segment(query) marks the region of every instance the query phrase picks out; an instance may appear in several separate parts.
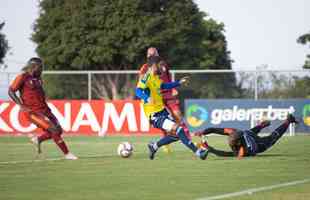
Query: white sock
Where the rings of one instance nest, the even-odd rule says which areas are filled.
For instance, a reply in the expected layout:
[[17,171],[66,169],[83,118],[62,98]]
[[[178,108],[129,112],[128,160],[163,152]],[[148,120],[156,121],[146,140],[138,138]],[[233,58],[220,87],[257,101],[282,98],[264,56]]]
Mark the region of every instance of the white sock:
[[156,142],[154,143],[153,144],[153,148],[156,150],[158,150],[158,146]]
[[198,149],[195,153],[199,158],[201,151],[201,149]]

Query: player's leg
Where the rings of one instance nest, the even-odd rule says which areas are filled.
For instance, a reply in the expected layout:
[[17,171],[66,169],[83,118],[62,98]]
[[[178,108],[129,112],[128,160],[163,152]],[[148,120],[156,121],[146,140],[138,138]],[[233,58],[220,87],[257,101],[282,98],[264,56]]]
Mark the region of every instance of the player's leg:
[[161,138],[156,142],[150,142],[148,145],[148,149],[149,147],[150,154],[149,156],[151,160],[154,159],[155,155],[155,154],[159,148],[163,147],[164,148],[170,144],[174,142],[178,141],[178,137],[174,135],[170,135],[168,134]]
[[51,139],[51,134],[49,132],[45,131],[44,132],[44,133],[39,136],[31,136],[31,141],[35,146],[36,144],[37,150],[39,154],[42,153],[41,146],[41,144],[43,141]]
[[[162,148],[165,153],[171,153],[172,152],[172,148],[170,144],[165,144],[167,145],[163,145]],[[166,138],[164,137],[171,135],[168,133],[164,132],[163,136],[160,138],[162,139]],[[178,140],[177,136],[176,139],[177,140]]]
[[176,134],[184,145],[188,148],[199,157],[204,160],[207,156],[208,154],[208,150],[206,149],[198,149],[195,144],[191,141],[191,139],[187,137],[184,131],[183,127],[182,127],[177,124],[175,124],[171,127],[173,131],[175,131]]
[[[177,123],[178,123],[183,126],[184,130],[188,137],[191,137],[188,129],[185,123],[181,123],[182,121],[182,115],[180,109],[180,105],[178,100],[171,100],[173,101],[166,100],[165,102],[165,106],[166,108],[170,113]],[[171,145],[167,144],[169,145],[164,145],[163,148],[165,152],[171,152],[172,150]]]
[[150,142],[148,145],[149,150],[150,152],[150,156],[149,154],[150,159],[154,159],[156,153],[158,149],[162,147],[170,144],[176,141],[178,141],[178,137],[176,135],[172,135],[172,134],[168,132],[171,131],[164,128],[163,127],[163,123],[166,118],[169,118],[169,114],[165,109],[164,111],[154,114],[151,118],[150,122],[152,125],[152,126],[161,130],[166,134],[156,142]]
[[[180,106],[179,101],[177,101],[167,102],[166,106],[169,110],[173,117],[177,123],[178,124],[182,127],[188,139],[192,140],[192,137],[190,133],[189,129],[186,124],[182,115],[182,113],[180,109]],[[202,147],[206,149],[208,148],[208,143],[206,139],[204,138],[202,138],[202,142],[196,145],[198,148]]]
[[67,159],[77,159],[74,155],[70,153],[66,144],[61,136],[62,132],[63,132],[61,127],[56,117],[50,112],[45,112],[47,113],[34,113],[30,115],[31,121],[35,124],[40,128],[44,129],[44,133],[40,136],[38,138],[38,143],[40,144],[44,141],[52,138],[55,143],[60,149],[63,152]]
[[43,129],[43,134],[37,137],[38,143],[40,144],[45,141],[51,139],[52,137],[51,133],[47,131],[47,129],[50,125],[48,121],[47,122],[45,115],[41,113],[36,113],[38,114],[33,114],[29,117],[31,117],[31,121],[39,127]]
[[[170,120],[166,120],[165,123],[167,124],[163,124],[163,127],[167,128],[168,130],[172,130],[179,138],[183,144],[198,156],[203,159],[205,159],[207,156],[208,151],[206,150],[201,151],[203,150],[197,148],[196,146],[192,141],[190,137],[188,137],[189,133],[189,130],[187,135],[186,132],[182,125],[181,125],[178,123],[173,123],[173,124],[170,122],[175,122]],[[175,114],[177,117],[177,119],[175,121],[179,121],[179,123],[182,119],[180,110],[176,111],[178,110],[174,109],[175,112],[176,110]]]
[[[193,151],[197,155],[202,159],[206,159],[208,151],[204,150],[198,149],[193,143],[186,135],[182,127],[180,126],[173,120],[169,117],[169,113],[165,110],[164,111],[157,113],[151,117],[151,121],[152,125],[156,128],[159,128],[166,131],[170,133],[172,132],[176,134],[183,144]],[[173,136],[172,138],[171,135],[163,138],[159,141],[156,143],[151,143],[148,145],[150,152],[150,159],[153,159],[155,154],[158,149],[159,144],[164,145],[176,141]]]
[[65,158],[70,160],[74,160],[79,159],[69,151],[67,146],[61,135],[62,135],[63,131],[63,130],[58,121],[56,117],[50,112],[49,111],[47,115],[52,125],[48,130],[53,133],[52,136],[52,138],[57,146],[60,148],[65,155]]
[[180,109],[180,106],[179,101],[171,101],[173,102],[168,102],[167,101],[166,106],[171,114],[173,118],[176,122],[178,124],[183,127],[184,131],[187,136],[187,137],[191,139],[190,131],[189,130],[186,124],[183,119],[182,113]]
[[36,112],[38,113],[34,113],[30,114],[30,118],[31,122],[38,126],[38,127],[43,129],[44,133],[37,138],[39,144],[40,144],[44,141],[52,138],[56,144],[57,144],[64,154],[66,154],[69,152],[67,147],[65,143],[63,141],[60,136],[62,133],[62,129],[59,124],[56,118],[50,113],[44,114],[46,113]]
[[286,120],[277,128],[268,136],[262,137],[259,138],[257,144],[258,142],[259,153],[266,151],[268,149],[276,143],[284,134],[288,128],[291,122],[292,123],[298,123],[295,118],[292,114],[289,114]]
[[[36,149],[39,155],[42,151],[41,150],[41,146],[37,136],[32,134],[30,136],[29,134],[30,140],[30,142],[35,145]],[[31,116],[32,112],[21,112],[21,113],[25,119],[30,122],[36,124],[33,120],[32,122]]]
[[31,123],[35,124],[35,125],[43,130],[43,134],[42,134],[39,136],[32,136],[31,138],[31,142],[36,146],[38,153],[41,153],[41,144],[43,141],[51,139],[51,133],[50,133],[45,129],[49,127],[49,124],[45,119],[44,115],[40,113],[31,112],[26,114],[27,118]]
[[265,120],[261,122],[261,123],[254,127],[250,129],[253,133],[257,134],[264,128],[270,126],[270,124],[271,124],[269,120]]

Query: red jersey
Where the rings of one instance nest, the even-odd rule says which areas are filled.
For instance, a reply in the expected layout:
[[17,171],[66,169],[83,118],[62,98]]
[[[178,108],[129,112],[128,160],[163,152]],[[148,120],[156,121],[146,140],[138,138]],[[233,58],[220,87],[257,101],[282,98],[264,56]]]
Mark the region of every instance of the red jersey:
[[26,72],[18,75],[10,86],[10,89],[15,92],[18,91],[20,92],[20,97],[22,100],[24,106],[25,104],[25,106],[33,111],[40,111],[49,110],[48,106],[46,102],[45,94],[42,86],[43,82],[41,78],[36,77]]
[[[160,66],[161,73],[160,78],[163,82],[164,83],[171,82],[171,76],[168,65],[166,64]],[[163,89],[162,88],[161,93],[163,96],[164,101],[171,100],[177,100],[177,97],[175,96],[173,96],[172,91],[177,89]],[[146,73],[148,69],[148,65],[144,63],[140,69],[139,74],[142,75]]]

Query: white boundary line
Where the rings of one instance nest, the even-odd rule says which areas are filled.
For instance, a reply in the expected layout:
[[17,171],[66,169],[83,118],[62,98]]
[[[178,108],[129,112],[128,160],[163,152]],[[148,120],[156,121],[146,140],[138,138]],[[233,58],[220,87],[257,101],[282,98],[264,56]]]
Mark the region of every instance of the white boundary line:
[[298,180],[296,181],[279,184],[268,186],[263,187],[255,188],[244,190],[237,192],[229,193],[221,195],[213,196],[209,197],[205,197],[197,199],[195,200],[216,200],[221,199],[228,198],[245,195],[251,195],[258,192],[272,190],[278,188],[285,187],[302,184],[305,183],[310,182],[310,179],[305,179],[303,180]]
[[4,165],[17,164],[22,164],[33,163],[47,161],[53,161],[64,160],[64,158],[45,158],[47,159],[43,159],[27,160],[11,161],[6,161],[0,162],[0,165]]
[[[25,164],[34,163],[50,161],[59,161],[63,160],[65,161],[67,160],[63,157],[55,158],[44,158],[44,157],[40,159],[29,160],[25,160],[9,161],[4,161],[0,162],[0,166],[2,165],[19,164]],[[102,158],[114,156],[116,157],[119,156],[115,153],[116,154],[106,154],[98,155],[100,154],[94,155],[87,155],[79,157],[79,159],[97,158]],[[144,153],[142,152],[134,152],[134,155],[138,155]]]
[[[4,161],[0,162],[0,165],[20,164],[36,163],[40,162],[53,161],[67,160],[63,157],[53,158],[46,158],[42,157],[41,159],[35,158],[37,159],[30,160],[26,160],[8,161]],[[98,154],[96,155],[88,155],[82,156],[78,159],[98,158],[103,157],[117,156],[117,154],[104,154],[100,155]],[[136,152],[135,152],[135,154],[140,154]],[[43,154],[42,156],[44,156]]]
[[[54,161],[67,160],[63,157],[58,157],[60,158],[45,158],[30,160],[24,160],[10,161],[6,161],[0,162],[0,165],[4,165],[17,164],[25,164],[34,163],[50,161]],[[90,155],[82,156],[78,159],[96,158],[104,157],[117,156],[117,154],[105,154],[101,155]],[[138,153],[134,152],[136,153],[134,154],[140,154]]]

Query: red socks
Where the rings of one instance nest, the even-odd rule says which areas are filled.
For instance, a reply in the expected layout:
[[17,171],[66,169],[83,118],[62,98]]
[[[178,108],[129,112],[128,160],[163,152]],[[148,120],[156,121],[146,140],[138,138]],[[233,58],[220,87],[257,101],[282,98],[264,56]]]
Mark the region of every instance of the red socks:
[[54,141],[62,151],[64,154],[67,154],[69,151],[66,144],[65,143],[61,136],[57,134],[52,134],[52,137]]
[[181,128],[182,127],[184,131],[186,136],[187,136],[187,138],[191,140],[192,138],[188,128],[186,124],[184,122],[181,124]]
[[44,132],[43,134],[38,137],[38,142],[40,143],[46,140],[52,139],[51,138],[51,134],[48,132]]
[[40,144],[41,142],[51,139],[52,137],[55,143],[61,150],[64,154],[67,154],[69,151],[67,146],[60,135],[47,132],[45,132],[37,138]]

